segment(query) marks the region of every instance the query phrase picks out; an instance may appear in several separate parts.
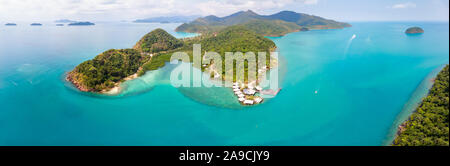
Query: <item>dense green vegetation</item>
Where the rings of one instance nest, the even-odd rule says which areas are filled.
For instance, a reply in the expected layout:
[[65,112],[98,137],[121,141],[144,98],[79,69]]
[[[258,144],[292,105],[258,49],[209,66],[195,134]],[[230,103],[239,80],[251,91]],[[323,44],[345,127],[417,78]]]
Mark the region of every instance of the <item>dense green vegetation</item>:
[[209,16],[197,19],[189,23],[182,24],[175,30],[177,31],[203,33],[208,33],[220,31],[228,26],[237,25],[243,25],[249,29],[252,30],[261,35],[272,36],[281,36],[287,33],[303,30],[312,29],[332,29],[343,28],[351,26],[350,24],[338,22],[337,21],[325,19],[321,17],[288,11],[284,11],[271,15],[266,16],[257,14],[250,10],[248,11],[243,11],[224,17]]
[[69,75],[73,82],[77,82],[81,87],[87,91],[100,91],[105,89],[112,88],[114,84],[120,81],[124,78],[137,72],[142,64],[149,58],[142,56],[140,52],[134,49],[122,49],[120,50],[112,49],[102,53],[91,60],[86,61],[77,66]]
[[172,51],[171,53],[165,53],[154,56],[151,60],[146,63],[142,66],[143,70],[141,70],[138,74],[138,75],[142,75],[145,74],[146,71],[156,70],[162,67],[164,67],[166,62],[169,62],[172,55]]
[[[205,37],[200,39],[187,41],[186,47],[183,49],[187,52],[192,49],[192,45],[197,43],[201,44],[202,48],[202,52],[209,51],[213,51],[218,53],[222,56],[223,64],[217,66],[222,66],[222,76],[224,76],[226,72],[225,69],[225,52],[243,52],[241,53],[251,52],[255,53],[255,57],[258,52],[266,52],[266,65],[270,67],[269,62],[270,53],[276,46],[274,42],[266,38],[261,35],[256,34],[254,31],[250,30],[244,26],[236,25],[225,28],[217,33],[210,34]],[[247,67],[248,63],[245,63],[245,77],[248,73]],[[236,81],[238,79],[234,77],[235,78],[225,78],[223,79]],[[242,81],[247,81],[244,77]],[[234,68],[234,72],[237,70]]]
[[282,20],[288,22],[292,22],[300,26],[305,27],[311,29],[337,29],[341,28],[350,27],[351,25],[347,23],[339,22],[312,15],[311,15],[289,11],[282,11],[280,12],[272,15],[266,16],[267,17],[265,18]]
[[[165,62],[169,62],[172,54],[177,51],[185,52],[192,57],[193,44],[201,44],[202,53],[212,51],[219,53],[224,61],[225,57],[225,52],[252,52],[256,53],[261,52],[266,52],[267,60],[269,60],[270,51],[276,47],[274,43],[270,40],[259,35],[243,26],[231,26],[224,29],[217,33],[207,34],[197,37],[182,41],[184,42],[183,47],[159,54],[153,57],[151,61],[143,65],[143,71],[151,70],[155,70],[159,68],[164,66]],[[222,68],[223,74],[225,74],[224,65],[222,64]]]
[[279,20],[255,20],[242,24],[242,25],[248,29],[253,31],[258,34],[260,34],[264,36],[282,36],[288,33],[294,32],[303,30],[302,29],[302,27],[295,24],[296,23],[287,22]]
[[136,44],[134,48],[140,51],[147,53],[155,53],[163,51],[171,50],[179,47],[183,45],[183,43],[179,40],[168,33],[162,29],[159,28],[147,34]]
[[[115,84],[121,81],[128,76],[135,74],[141,75],[150,70],[155,70],[164,66],[166,62],[169,62],[173,53],[179,51],[188,53],[192,61],[193,44],[201,44],[202,54],[206,51],[213,51],[217,52],[224,58],[226,52],[253,52],[256,54],[259,52],[266,52],[268,66],[270,53],[275,47],[274,42],[257,34],[253,31],[248,29],[244,26],[230,26],[216,33],[207,33],[197,37],[180,40],[174,37],[161,29],[157,29],[147,34],[132,49],[114,50],[116,49],[109,50],[99,55],[92,60],[85,61],[79,65],[68,75],[68,79],[78,86],[78,88],[84,91],[91,91],[98,92],[103,90],[107,90],[115,86]],[[222,65],[216,65],[222,67],[222,74],[225,74],[223,63]]]
[[270,40],[261,36],[250,30],[249,30],[243,26],[231,26],[217,33],[204,38],[199,40],[195,40],[187,41],[187,43],[193,43],[188,45],[183,49],[192,50],[192,44],[196,43],[200,43],[202,47],[202,51],[213,51],[217,52],[223,56],[227,52],[250,52],[248,51],[257,52],[269,52],[271,48],[275,48],[275,44]]
[[412,115],[408,121],[404,122],[400,128],[400,133],[394,141],[394,145],[401,146],[449,146],[449,66],[447,65],[438,75],[435,80],[434,84],[427,97],[423,99],[422,103]]

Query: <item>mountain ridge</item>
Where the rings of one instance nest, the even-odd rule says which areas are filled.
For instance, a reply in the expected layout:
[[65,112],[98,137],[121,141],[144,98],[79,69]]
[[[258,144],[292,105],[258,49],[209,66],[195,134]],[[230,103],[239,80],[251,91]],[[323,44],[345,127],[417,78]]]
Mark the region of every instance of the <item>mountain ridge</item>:
[[[313,29],[340,29],[352,26],[347,23],[335,21],[330,19],[326,19],[322,17],[290,11],[283,11],[270,15],[260,15],[251,10],[240,11],[224,17],[219,17],[212,15],[202,17],[188,23],[185,23],[176,28],[176,31],[196,33],[207,33],[216,32],[228,26],[237,25],[243,25],[250,29],[255,31],[262,35],[271,36],[282,36],[287,33],[298,31]],[[258,25],[262,27],[252,27],[255,25]],[[281,32],[276,29],[284,29]],[[250,22],[253,26],[249,25]],[[275,32],[277,33],[270,33]]]

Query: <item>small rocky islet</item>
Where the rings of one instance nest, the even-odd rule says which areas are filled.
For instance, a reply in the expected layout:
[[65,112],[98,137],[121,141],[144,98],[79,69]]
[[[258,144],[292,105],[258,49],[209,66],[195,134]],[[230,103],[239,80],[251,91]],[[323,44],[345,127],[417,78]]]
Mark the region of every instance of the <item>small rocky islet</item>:
[[405,32],[407,34],[420,34],[424,33],[424,30],[422,28],[418,27],[412,27],[408,28]]

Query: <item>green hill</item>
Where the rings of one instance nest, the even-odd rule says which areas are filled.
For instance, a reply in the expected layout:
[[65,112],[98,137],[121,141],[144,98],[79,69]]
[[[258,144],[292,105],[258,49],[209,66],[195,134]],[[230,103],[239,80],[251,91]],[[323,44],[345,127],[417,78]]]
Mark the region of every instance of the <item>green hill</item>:
[[321,17],[288,11],[284,11],[271,15],[263,16],[265,15],[260,15],[250,10],[248,11],[244,11],[238,12],[229,16],[223,17],[209,16],[197,19],[191,22],[180,25],[176,30],[177,31],[196,33],[207,33],[216,32],[228,26],[237,25],[245,25],[248,29],[252,30],[261,35],[274,36],[281,36],[287,33],[309,29],[336,29],[350,27],[350,24],[338,22],[333,20],[326,19]]
[[134,49],[136,49],[142,52],[147,53],[155,53],[157,52],[171,50],[182,46],[183,44],[180,40],[174,37],[162,29],[158,28],[147,34],[134,46]]
[[282,36],[288,33],[299,31],[302,31],[302,27],[295,24],[296,23],[287,22],[279,20],[252,20],[254,21],[250,21],[243,24],[242,25],[248,29],[253,31],[257,33],[258,34],[265,36]]
[[281,12],[271,15],[265,17],[265,18],[278,20],[282,20],[288,22],[292,22],[302,27],[305,27],[311,29],[338,29],[347,27],[351,27],[351,25],[347,23],[339,22],[333,20],[327,19],[317,16],[310,15],[301,13],[298,13],[290,11],[281,11]]
[[270,40],[252,31],[241,25],[242,26],[231,26],[224,29],[215,34],[210,34],[202,38],[199,38],[186,41],[186,47],[183,48],[187,51],[192,50],[192,44],[196,43],[200,43],[202,47],[202,51],[213,51],[217,52],[222,55],[226,52],[246,52],[250,51],[255,52],[269,52],[271,48],[275,48],[275,44]]
[[75,84],[80,90],[85,91],[94,91],[96,92],[114,87],[115,83],[122,81],[125,77],[129,76],[137,72],[139,68],[149,57],[142,56],[140,52],[134,49],[111,49],[104,52],[94,58],[94,59],[86,61],[77,66],[73,71],[69,73],[67,79]]

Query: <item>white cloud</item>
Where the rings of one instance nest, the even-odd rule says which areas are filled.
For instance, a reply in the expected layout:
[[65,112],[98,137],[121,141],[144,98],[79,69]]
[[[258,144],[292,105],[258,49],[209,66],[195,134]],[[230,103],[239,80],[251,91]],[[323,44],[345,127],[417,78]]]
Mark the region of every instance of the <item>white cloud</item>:
[[305,4],[310,5],[317,4],[318,2],[318,0],[300,0]]
[[257,12],[269,9],[280,9],[289,5],[313,5],[318,3],[318,0],[228,0],[138,0],[0,0],[0,21],[14,21],[18,20],[31,21],[51,20],[63,18],[83,20],[113,20],[132,19],[145,17],[169,15],[205,15],[216,14],[220,16],[227,15],[240,10],[253,10]]
[[395,4],[391,6],[389,6],[389,8],[398,9],[411,8],[415,8],[417,5],[415,3],[409,2],[405,2],[407,3]]

